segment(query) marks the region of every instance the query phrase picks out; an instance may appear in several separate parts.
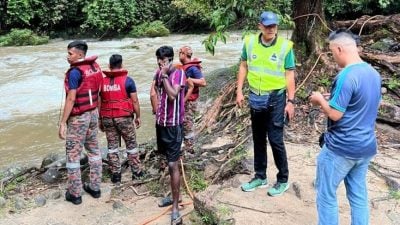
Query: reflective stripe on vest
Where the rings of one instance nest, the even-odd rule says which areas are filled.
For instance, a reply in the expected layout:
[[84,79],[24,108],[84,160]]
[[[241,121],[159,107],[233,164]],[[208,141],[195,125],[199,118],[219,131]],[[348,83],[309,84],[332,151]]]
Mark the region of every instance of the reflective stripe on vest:
[[248,73],[247,77],[251,91],[258,95],[262,95],[268,93],[273,90],[278,90],[286,87],[285,69],[284,66],[286,56],[292,48],[293,44],[291,41],[278,37],[274,45],[267,47],[263,46],[258,40],[259,34],[245,38],[245,43],[247,54]]

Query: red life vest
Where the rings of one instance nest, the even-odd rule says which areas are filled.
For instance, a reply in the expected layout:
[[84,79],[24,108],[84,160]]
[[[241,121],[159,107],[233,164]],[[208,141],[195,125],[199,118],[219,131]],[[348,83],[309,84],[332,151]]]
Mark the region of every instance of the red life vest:
[[[178,65],[177,67],[182,69],[184,70],[186,75],[187,75],[187,71],[190,67],[194,66],[198,68],[201,72],[202,66],[201,68],[201,63],[202,61],[197,58],[193,58],[190,62],[187,63],[182,65]],[[188,101],[194,101],[198,99],[199,95],[199,87],[195,85],[191,95],[188,97]],[[187,78],[189,78],[188,76]]]
[[79,115],[87,111],[90,111],[98,106],[98,97],[99,89],[102,79],[102,74],[101,70],[99,66],[95,61],[97,58],[97,56],[92,56],[84,59],[84,60],[77,62],[71,64],[70,69],[66,73],[64,84],[65,84],[65,89],[68,94],[69,89],[70,89],[68,84],[69,76],[70,71],[75,68],[80,71],[82,80],[80,85],[77,89],[76,97],[74,105],[70,115]]
[[101,88],[101,94],[100,92],[101,99],[100,116],[103,117],[112,118],[132,116],[134,112],[133,103],[131,99],[128,95],[126,91],[125,84],[127,77],[128,71],[124,70],[120,70],[116,71],[102,71],[107,76],[103,80],[103,84]]

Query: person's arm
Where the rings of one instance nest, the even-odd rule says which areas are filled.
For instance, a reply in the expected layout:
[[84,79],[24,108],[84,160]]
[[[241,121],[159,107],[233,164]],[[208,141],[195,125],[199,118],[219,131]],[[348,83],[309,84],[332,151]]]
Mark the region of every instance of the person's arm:
[[134,93],[130,93],[130,97],[133,103],[133,105],[135,116],[135,122],[136,128],[139,128],[141,126],[140,111],[140,106],[137,94],[137,92],[132,92]]
[[187,78],[189,79],[193,82],[194,86],[203,87],[205,87],[207,84],[205,79],[204,77],[202,78],[197,79],[195,78]]
[[287,115],[289,120],[292,120],[294,116],[294,110],[295,90],[295,57],[293,48],[291,48],[287,55],[285,57],[285,61],[284,65],[285,69],[286,89],[287,93],[287,99],[285,109],[285,115]]
[[151,84],[150,93],[150,98],[152,109],[153,114],[156,114],[158,105],[158,98],[155,85],[155,80],[153,80]]
[[184,100],[186,102],[192,94],[194,87],[193,81],[191,79],[187,79],[187,83],[188,89],[185,95]]
[[99,86],[98,101],[98,110],[99,114],[98,125],[100,131],[103,132],[104,132],[104,127],[102,123],[101,111],[101,107],[102,101],[101,97],[103,82],[103,78],[101,75],[100,88]]
[[169,79],[168,75],[164,74],[162,76],[162,81],[169,100],[173,101],[178,96],[179,92],[181,89],[181,85],[177,84],[174,84],[172,85]]
[[244,96],[242,91],[244,82],[246,78],[248,70],[248,68],[247,61],[243,61],[243,59],[240,64],[238,73],[237,77],[237,81],[236,100],[236,104],[240,107],[244,106],[243,105],[244,100]]
[[290,121],[294,116],[294,103],[291,101],[294,101],[295,95],[295,75],[294,70],[286,70],[285,73],[286,81],[287,97],[289,101],[287,101],[285,108],[285,113],[287,113]]
[[98,100],[98,104],[99,116],[98,123],[98,127],[101,132],[104,132],[104,127],[102,123],[102,118],[100,112],[101,114],[101,95],[99,92]]
[[206,82],[206,81],[202,73],[198,68],[193,66],[194,67],[189,68],[190,71],[191,69],[192,76],[188,77],[188,81],[189,79],[193,82],[194,86],[201,87],[205,87],[207,85]]
[[61,139],[65,139],[66,137],[66,131],[65,129],[67,121],[70,115],[74,105],[76,98],[76,94],[78,86],[79,87],[81,79],[81,72],[77,69],[73,69],[69,71],[69,74],[67,74],[68,78],[68,83],[69,89],[67,92],[66,101],[64,106],[63,113],[60,123],[59,132],[59,138]]
[[336,121],[340,120],[343,116],[344,113],[335,109],[331,107],[330,107],[329,103],[320,92],[312,92],[311,96],[309,98],[310,102],[314,105],[319,105],[326,116],[330,119],[334,121]]
[[59,133],[59,138],[61,139],[65,139],[66,137],[66,133],[65,126],[66,128],[66,123],[69,117],[74,105],[76,97],[76,89],[72,89],[67,92],[67,95],[62,118],[60,122]]
[[140,115],[140,106],[137,94],[137,91],[135,82],[132,78],[128,76],[126,79],[125,84],[126,93],[129,97],[133,105],[133,109],[135,116],[134,122],[136,126],[136,128],[139,128],[141,124]]

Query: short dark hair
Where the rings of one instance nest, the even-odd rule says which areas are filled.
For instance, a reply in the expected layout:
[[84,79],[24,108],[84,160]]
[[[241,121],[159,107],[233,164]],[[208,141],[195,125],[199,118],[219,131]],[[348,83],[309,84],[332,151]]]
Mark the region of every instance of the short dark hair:
[[329,35],[328,40],[331,41],[332,41],[340,37],[348,37],[353,39],[356,43],[356,45],[359,45],[361,43],[360,36],[352,33],[351,31],[345,28],[340,28],[336,30],[331,32]]
[[77,40],[75,41],[71,41],[73,42],[69,43],[67,49],[75,48],[79,50],[84,51],[82,52],[86,55],[88,48],[88,46],[86,42],[84,41]]
[[110,67],[112,69],[118,69],[122,67],[122,56],[119,54],[114,54],[110,57],[109,61]]
[[156,55],[157,59],[164,59],[166,57],[170,60],[168,61],[172,61],[174,56],[174,52],[172,47],[170,46],[162,46],[156,50]]

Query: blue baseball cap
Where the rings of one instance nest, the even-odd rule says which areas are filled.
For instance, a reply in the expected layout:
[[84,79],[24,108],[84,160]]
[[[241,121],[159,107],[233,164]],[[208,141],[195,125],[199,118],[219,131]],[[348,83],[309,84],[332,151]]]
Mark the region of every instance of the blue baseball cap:
[[277,25],[279,24],[279,20],[277,15],[274,13],[270,11],[265,11],[261,14],[260,19],[260,23],[261,23],[265,26],[273,25]]

